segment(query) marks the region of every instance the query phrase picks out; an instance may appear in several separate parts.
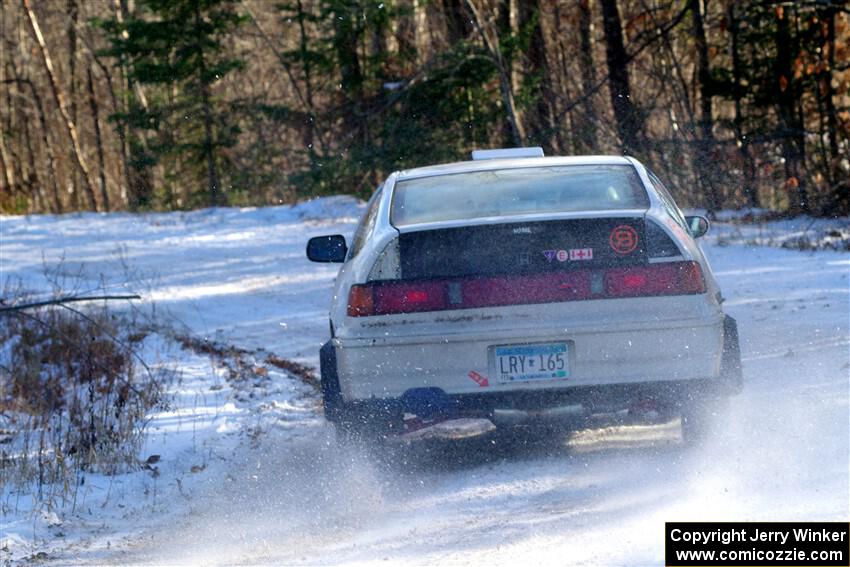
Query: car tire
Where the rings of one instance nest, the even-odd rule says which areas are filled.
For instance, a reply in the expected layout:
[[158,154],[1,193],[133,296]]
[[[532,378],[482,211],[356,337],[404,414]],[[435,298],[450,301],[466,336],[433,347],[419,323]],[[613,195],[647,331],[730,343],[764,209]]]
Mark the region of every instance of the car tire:
[[371,404],[359,407],[345,403],[342,398],[337,370],[335,347],[329,339],[320,349],[320,362],[321,388],[325,418],[334,426],[338,442],[345,444],[360,443],[365,442],[371,444],[381,443],[403,431],[403,415],[400,409],[391,405]]
[[681,414],[681,433],[683,443],[688,446],[698,446],[706,442],[713,434],[724,419],[729,400],[729,396],[725,394],[719,394],[692,401],[683,407]]
[[681,418],[681,435],[683,444],[687,446],[693,446],[700,445],[706,440],[711,421],[711,415],[704,408],[692,407],[688,407],[682,411]]
[[743,383],[741,357],[737,324],[734,318],[725,315],[723,325],[723,348],[720,367],[720,385],[714,392],[692,396],[682,409],[681,416],[682,440],[687,445],[699,445],[707,440],[723,418],[730,396],[741,391]]
[[334,424],[338,442],[345,444],[365,444],[375,446],[380,446],[392,438],[402,433],[404,429],[403,415],[400,410],[390,407],[372,407],[367,409],[343,408]]

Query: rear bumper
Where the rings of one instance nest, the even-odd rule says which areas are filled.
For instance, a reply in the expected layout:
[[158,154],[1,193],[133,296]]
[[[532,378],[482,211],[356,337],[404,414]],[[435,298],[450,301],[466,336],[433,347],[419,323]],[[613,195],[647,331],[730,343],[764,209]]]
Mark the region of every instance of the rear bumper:
[[[599,387],[711,379],[719,376],[724,333],[723,318],[712,319],[692,319],[635,325],[615,330],[586,326],[580,331],[552,328],[524,329],[522,334],[512,331],[440,336],[345,340],[335,339],[332,343],[335,353],[340,396],[346,402],[400,398],[410,390],[427,388],[440,390],[449,396],[495,399],[505,396],[512,398],[538,395],[549,399],[554,394],[573,396],[575,391],[591,391]],[[564,341],[570,345],[570,375],[567,379],[500,384],[495,378],[494,359],[488,354],[491,347],[498,345],[543,343]],[[470,375],[488,378],[485,384]]]
[[520,421],[588,417],[595,414],[611,414],[644,406],[649,402],[651,407],[663,415],[677,412],[691,404],[729,394],[735,391],[734,385],[719,379],[699,379],[682,381],[664,381],[636,384],[617,384],[529,391],[448,395],[438,390],[409,392],[400,398],[361,400],[335,405],[325,402],[326,417],[333,422],[358,422],[372,420],[392,421],[407,413],[428,419],[451,419],[465,417],[487,418],[496,423],[515,420],[518,413]]
[[450,395],[433,392],[432,398],[406,396],[388,400],[363,400],[351,403],[352,408],[373,408],[394,409],[410,413],[416,413],[430,408],[442,413],[487,417],[497,410],[516,410],[533,412],[557,407],[581,406],[589,413],[604,413],[617,411],[643,401],[652,400],[665,407],[676,408],[688,402],[727,391],[718,379],[696,379],[680,381],[662,381],[633,384],[614,384],[528,391],[516,391]]
[[651,399],[659,407],[675,410],[708,397],[725,396],[738,393],[743,385],[737,325],[733,318],[725,316],[723,320],[723,345],[718,376],[678,380],[655,380],[636,383],[617,383],[525,390],[493,391],[458,394],[449,394],[437,388],[414,388],[397,397],[376,398],[344,401],[337,371],[337,350],[332,341],[328,341],[320,350],[321,368],[321,381],[326,417],[335,422],[356,415],[399,415],[406,412],[423,416],[476,416],[492,418],[499,410],[518,410],[524,412],[533,412],[550,408],[579,407],[583,414],[614,412]]

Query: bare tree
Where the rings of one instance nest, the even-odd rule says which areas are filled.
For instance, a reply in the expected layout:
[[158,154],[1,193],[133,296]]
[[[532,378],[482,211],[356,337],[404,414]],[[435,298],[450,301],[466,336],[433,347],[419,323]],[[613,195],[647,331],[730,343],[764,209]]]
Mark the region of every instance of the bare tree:
[[697,57],[696,62],[700,96],[699,129],[699,136],[696,155],[696,168],[701,184],[707,192],[708,209],[712,214],[719,209],[721,205],[715,170],[715,161],[712,156],[714,145],[711,82],[707,35],[705,30],[703,12],[708,0],[690,0],[694,39]]
[[629,58],[624,45],[622,27],[620,15],[616,0],[600,0],[603,16],[603,25],[606,41],[606,55],[609,74],[608,87],[622,149],[624,153],[632,155],[638,154],[642,148],[641,140],[643,127],[642,120],[631,98],[631,92],[628,65]]
[[[578,27],[580,40],[579,51],[579,59],[581,83],[584,92],[590,92],[595,82],[595,70],[593,58],[593,46],[591,33],[592,19],[591,0],[581,0],[577,3],[579,12]],[[597,115],[592,97],[588,97],[583,104],[584,118],[579,134],[584,150],[593,154],[597,149],[598,145],[596,133]]]
[[521,60],[523,69],[518,75],[531,76],[538,88],[534,91],[534,104],[526,110],[527,135],[530,143],[540,145],[549,153],[558,145],[555,132],[553,104],[555,96],[552,71],[541,20],[544,1],[519,3],[517,14],[517,31],[521,34],[531,29],[527,51]]
[[798,114],[799,96],[799,88],[798,81],[794,79],[792,45],[789,19],[794,16],[781,7],[776,10],[776,24],[775,41],[777,53],[775,61],[775,86],[778,92],[779,136],[781,140],[784,161],[785,183],[791,204],[791,210],[798,212],[808,212],[809,208],[808,194],[806,188],[804,127]]
[[736,9],[736,5],[733,1],[729,6],[728,14],[730,33],[730,45],[732,65],[732,95],[734,103],[734,110],[733,125],[738,152],[743,166],[742,187],[747,203],[751,207],[759,207],[760,203],[756,183],[756,168],[755,161],[750,150],[750,137],[744,133],[743,122],[743,89],[741,84],[742,66],[739,41],[739,24]]
[[[214,153],[215,137],[213,130],[213,120],[212,115],[210,85],[206,78],[207,73],[203,50],[199,47],[198,54],[200,66],[198,85],[202,101],[204,133],[204,151],[207,163],[208,177],[208,187],[211,207],[218,206],[222,200],[221,190],[217,166]],[[194,10],[195,26],[199,31],[202,25],[200,5],[195,3]]]
[[522,146],[526,137],[525,129],[516,107],[510,67],[506,63],[501,53],[498,34],[489,23],[484,20],[472,0],[465,0],[465,4],[470,15],[473,23],[485,48],[496,67],[498,75],[502,103],[510,130],[513,143],[517,146]]
[[57,79],[47,46],[40,29],[37,18],[30,4],[30,0],[22,0],[22,4],[29,20],[31,32],[39,47],[42,61],[50,83],[52,93],[63,119],[66,130],[71,141],[76,167],[81,175],[88,204],[90,210],[97,211],[97,206],[94,191],[94,186],[92,182],[89,169],[82,152],[76,126],[68,112],[62,91]]
[[[259,0],[225,1],[232,16],[248,15],[253,24],[223,30],[215,49],[204,54],[206,69],[213,76],[220,58],[234,63],[232,70],[206,86],[192,79],[157,80],[135,65],[168,60],[158,54],[147,61],[130,56],[141,29],[157,20],[159,2],[55,0],[49,12],[35,0],[0,2],[0,208],[3,212],[163,208],[222,203],[223,185],[232,204],[266,204],[335,190],[364,194],[385,171],[465,157],[470,149],[484,145],[542,144],[549,153],[595,153],[616,150],[641,156],[666,180],[684,205],[716,208],[760,205],[821,214],[850,209],[850,192],[843,160],[850,137],[846,92],[850,92],[850,12],[840,0],[818,0],[744,3],[731,0],[577,0],[571,3],[542,0],[399,0],[385,3],[342,0],[286,0],[285,5]],[[162,114],[163,103],[189,100],[193,111]],[[192,29],[194,4],[187,1],[180,23]],[[187,114],[193,129],[176,135]]]
[[87,67],[87,88],[89,96],[89,103],[95,136],[99,168],[99,174],[100,190],[102,209],[107,212],[110,210],[109,199],[106,180],[106,169],[99,115],[99,108],[95,91],[91,66]]

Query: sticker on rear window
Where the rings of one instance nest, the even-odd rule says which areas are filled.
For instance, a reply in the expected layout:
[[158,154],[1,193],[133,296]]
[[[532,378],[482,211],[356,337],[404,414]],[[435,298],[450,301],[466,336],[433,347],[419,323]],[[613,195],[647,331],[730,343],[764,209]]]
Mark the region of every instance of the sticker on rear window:
[[587,261],[593,259],[593,248],[582,248],[580,249],[570,249],[569,254],[569,259],[572,261]]
[[611,247],[614,252],[621,255],[629,254],[637,248],[638,242],[638,235],[634,228],[628,225],[620,225],[613,229],[610,234],[609,241]]

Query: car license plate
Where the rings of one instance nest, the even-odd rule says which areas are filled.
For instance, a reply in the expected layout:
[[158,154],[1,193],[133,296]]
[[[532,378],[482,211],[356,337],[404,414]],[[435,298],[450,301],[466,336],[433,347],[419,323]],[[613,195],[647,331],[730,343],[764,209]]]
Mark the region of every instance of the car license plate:
[[570,376],[568,342],[557,343],[514,345],[508,345],[492,347],[493,355],[494,369],[499,381],[503,383],[566,379]]

